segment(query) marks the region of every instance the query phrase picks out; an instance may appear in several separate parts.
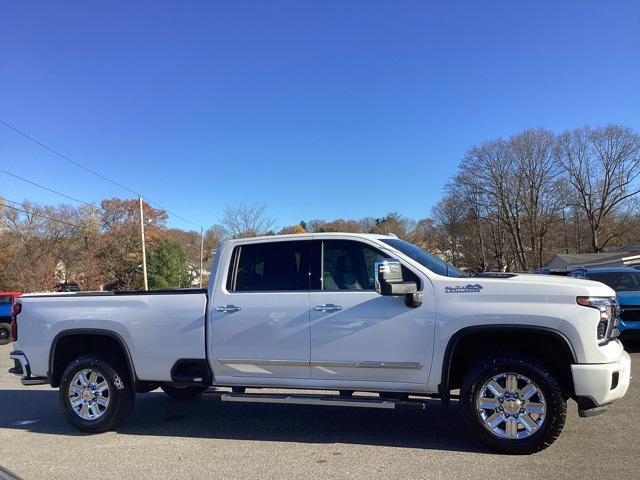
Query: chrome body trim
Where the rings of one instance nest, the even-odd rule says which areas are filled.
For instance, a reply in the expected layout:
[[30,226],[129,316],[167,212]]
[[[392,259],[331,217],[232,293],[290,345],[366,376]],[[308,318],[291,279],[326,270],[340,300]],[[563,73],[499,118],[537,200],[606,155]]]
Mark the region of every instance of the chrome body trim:
[[287,366],[332,367],[339,368],[374,368],[397,369],[419,369],[423,367],[423,364],[419,362],[395,362],[373,361],[304,361],[286,360],[254,359],[216,359],[216,362],[223,364],[232,365],[242,364],[247,365],[264,365]]
[[362,361],[358,362],[352,361],[310,361],[310,367],[322,367],[357,368],[374,368],[397,369],[419,369],[423,367],[423,364],[419,362],[395,362],[373,361]]

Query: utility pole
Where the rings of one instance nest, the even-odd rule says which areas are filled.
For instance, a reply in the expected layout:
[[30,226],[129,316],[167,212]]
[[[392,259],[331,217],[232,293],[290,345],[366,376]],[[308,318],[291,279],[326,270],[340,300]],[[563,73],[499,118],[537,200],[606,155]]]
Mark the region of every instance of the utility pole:
[[144,220],[143,207],[143,201],[141,196],[139,195],[140,220],[141,237],[142,253],[143,276],[144,290],[146,291],[148,290],[147,267],[146,261],[145,238]]
[[202,288],[203,282],[203,265],[204,243],[204,231],[202,226],[201,228],[201,232],[200,253],[200,263],[199,280],[199,284],[200,288]]

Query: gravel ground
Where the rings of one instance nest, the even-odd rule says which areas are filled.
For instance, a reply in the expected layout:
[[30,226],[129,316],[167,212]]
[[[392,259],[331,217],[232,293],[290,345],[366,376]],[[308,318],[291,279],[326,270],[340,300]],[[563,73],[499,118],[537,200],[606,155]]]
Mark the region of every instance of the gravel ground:
[[[214,478],[305,479],[364,478],[368,479],[507,478],[638,479],[640,473],[640,384],[633,382],[625,398],[611,406],[606,415],[580,420],[575,403],[571,402],[569,418],[563,435],[552,447],[536,455],[521,457],[500,455],[487,450],[472,438],[459,417],[456,406],[444,409],[435,401],[430,403],[428,412],[377,411],[368,409],[220,403],[215,394],[208,393],[193,402],[175,402],[159,391],[137,396],[135,408],[126,423],[116,432],[88,435],[77,432],[67,423],[59,409],[57,392],[45,386],[23,387],[14,376],[8,374],[10,345],[0,348],[0,464],[25,479],[107,478],[184,479]],[[633,374],[639,374],[640,342],[626,344],[633,358]]]

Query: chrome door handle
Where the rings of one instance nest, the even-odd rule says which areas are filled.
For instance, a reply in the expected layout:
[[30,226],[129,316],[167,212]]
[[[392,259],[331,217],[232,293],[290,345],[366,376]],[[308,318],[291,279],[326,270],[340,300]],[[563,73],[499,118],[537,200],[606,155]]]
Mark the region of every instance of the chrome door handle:
[[241,310],[241,307],[240,307],[233,305],[223,305],[225,306],[220,306],[216,307],[216,311],[226,313],[232,313],[237,312]]
[[341,311],[343,307],[339,305],[331,304],[326,304],[322,305],[319,305],[314,307],[315,312],[316,311],[323,312],[332,312]]

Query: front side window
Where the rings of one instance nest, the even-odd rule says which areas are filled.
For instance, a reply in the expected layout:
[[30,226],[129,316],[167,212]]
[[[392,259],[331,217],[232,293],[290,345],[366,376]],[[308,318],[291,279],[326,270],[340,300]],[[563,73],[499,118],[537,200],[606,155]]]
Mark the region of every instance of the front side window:
[[382,241],[390,246],[406,255],[419,263],[431,271],[439,275],[451,277],[464,277],[466,275],[449,263],[434,255],[430,254],[419,247],[406,241],[398,239],[383,239]]
[[[374,290],[375,280],[375,274],[374,267],[375,261],[384,259],[389,257],[377,249],[361,242],[352,241],[330,240],[323,242],[322,262],[323,266],[322,281],[322,289],[326,291],[355,290]],[[403,267],[403,275],[406,280],[414,280],[420,289],[420,282],[415,274]]]
[[229,290],[238,292],[277,291],[289,291],[308,290],[309,286],[308,247],[310,242],[291,241],[287,242],[262,243],[237,246],[232,257],[232,262],[229,273],[231,276],[227,285]]

